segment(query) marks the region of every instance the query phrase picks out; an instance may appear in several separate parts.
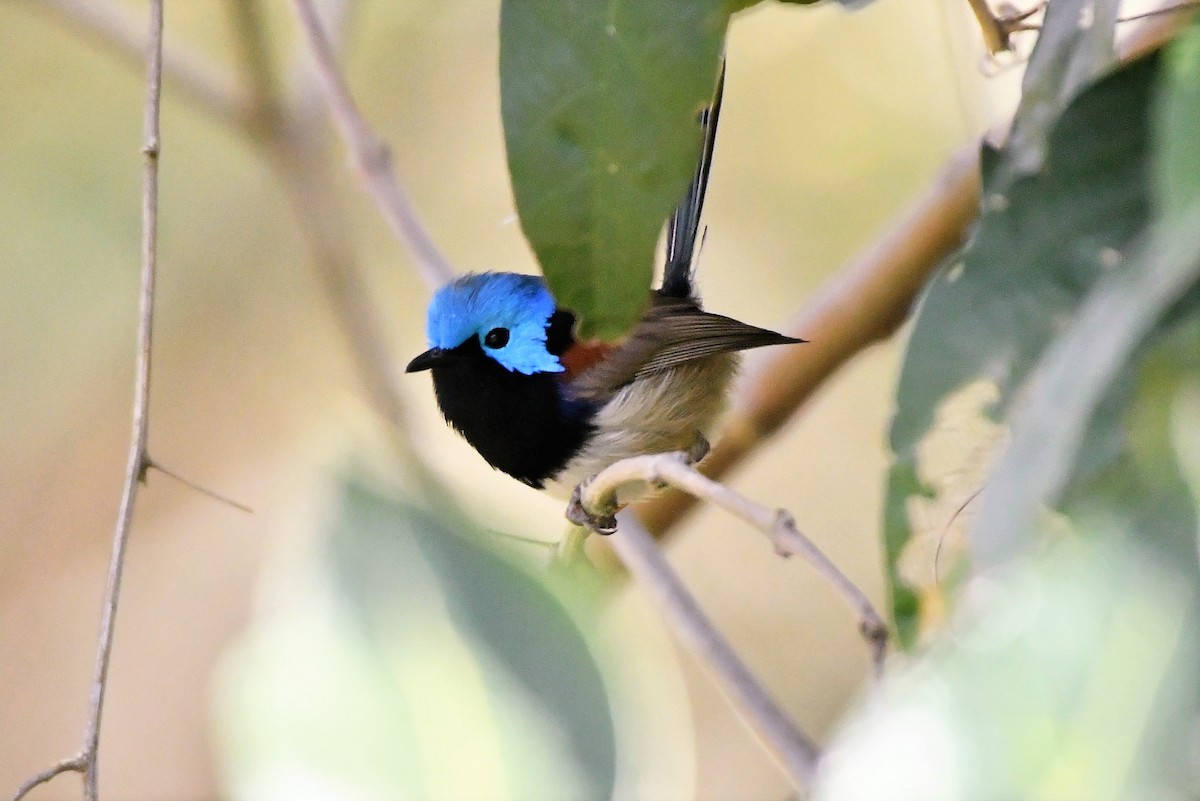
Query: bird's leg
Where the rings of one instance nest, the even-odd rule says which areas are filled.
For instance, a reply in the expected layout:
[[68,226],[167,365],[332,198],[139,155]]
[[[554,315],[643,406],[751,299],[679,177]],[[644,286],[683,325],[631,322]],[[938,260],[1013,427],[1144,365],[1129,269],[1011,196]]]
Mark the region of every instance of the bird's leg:
[[583,484],[579,484],[573,491],[566,510],[566,517],[570,522],[602,535],[609,535],[617,531],[617,522],[615,516],[616,508],[611,508],[610,513],[593,515],[584,508],[581,498]]

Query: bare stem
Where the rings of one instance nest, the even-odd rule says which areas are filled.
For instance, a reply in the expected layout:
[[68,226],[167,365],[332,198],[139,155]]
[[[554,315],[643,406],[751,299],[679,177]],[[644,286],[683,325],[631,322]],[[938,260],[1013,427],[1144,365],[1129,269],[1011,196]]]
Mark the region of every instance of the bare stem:
[[250,507],[231,498],[193,481],[157,461],[149,460],[146,466],[188,488],[217,502],[231,507],[244,513],[253,514],[254,510]]
[[163,69],[162,31],[163,27],[163,0],[152,0],[150,7],[149,40],[144,118],[141,269],[135,381],[132,411],[132,433],[124,485],[113,537],[113,546],[102,610],[99,640],[91,689],[89,714],[80,755],[62,761],[26,782],[13,798],[18,801],[31,789],[64,772],[83,771],[85,801],[98,801],[98,748],[124,561],[138,489],[151,462],[147,452],[154,301],[157,266],[157,223],[160,101]]
[[720,507],[749,523],[767,535],[780,557],[799,555],[833,586],[858,617],[860,631],[870,646],[873,665],[877,674],[881,675],[888,637],[886,625],[865,594],[810,540],[801,533],[788,511],[763,505],[700,473],[692,464],[688,453],[679,452],[634,457],[617,462],[580,486],[580,499],[584,512],[599,517],[611,515],[615,508],[617,489],[624,483],[641,481],[650,484],[666,484]]
[[678,639],[704,667],[712,672],[719,686],[728,696],[762,740],[796,786],[802,788],[810,784],[820,755],[815,744],[772,699],[699,606],[667,561],[651,536],[632,515],[621,514],[617,533],[611,538],[612,546],[629,571],[657,605]]
[[392,168],[390,152],[387,146],[370,128],[358,110],[338,66],[332,49],[310,0],[292,0],[292,4],[315,63],[316,77],[322,89],[332,117],[350,154],[354,166],[365,188],[398,238],[405,243],[420,274],[431,289],[439,287],[453,277],[453,271],[417,217],[407,194],[397,181]]
[[415,480],[427,483],[429,476],[411,449],[403,403],[398,391],[397,361],[390,352],[378,312],[356,260],[353,246],[344,234],[349,226],[337,195],[317,128],[311,124],[311,114],[302,106],[286,107],[278,95],[278,80],[270,61],[258,0],[230,0],[240,59],[256,103],[250,115],[257,122],[250,134],[256,135],[293,206],[335,318],[342,329],[371,406],[383,421],[394,455],[402,460]]
[[13,801],[20,801],[30,792],[37,787],[50,781],[62,773],[71,772],[84,773],[86,766],[85,757],[81,754],[71,758],[65,759],[26,780],[19,788],[13,797]]

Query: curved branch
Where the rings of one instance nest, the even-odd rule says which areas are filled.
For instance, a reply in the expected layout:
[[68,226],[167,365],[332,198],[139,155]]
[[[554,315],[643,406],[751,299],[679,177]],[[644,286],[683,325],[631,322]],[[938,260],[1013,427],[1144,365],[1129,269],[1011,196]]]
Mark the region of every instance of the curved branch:
[[624,483],[641,482],[653,485],[666,484],[720,507],[757,528],[769,537],[777,553],[784,557],[799,555],[833,586],[858,617],[860,631],[870,646],[872,661],[877,675],[882,673],[888,635],[887,626],[864,593],[810,540],[801,533],[788,510],[767,507],[701,474],[692,464],[690,455],[682,451],[629,458],[614,464],[580,485],[579,500],[586,515],[602,518],[612,514],[615,509],[617,489]]
[[453,278],[453,271],[419,220],[408,196],[395,178],[389,148],[370,128],[358,110],[338,66],[332,49],[310,0],[292,0],[292,4],[315,63],[316,77],[322,88],[332,117],[349,152],[364,188],[374,201],[394,233],[408,248],[418,270],[429,287],[433,290]]
[[816,745],[771,698],[709,619],[666,560],[653,538],[633,516],[621,514],[617,531],[611,538],[612,546],[629,571],[656,604],[681,643],[703,666],[711,670],[720,688],[726,693],[798,788],[810,785],[820,754]]

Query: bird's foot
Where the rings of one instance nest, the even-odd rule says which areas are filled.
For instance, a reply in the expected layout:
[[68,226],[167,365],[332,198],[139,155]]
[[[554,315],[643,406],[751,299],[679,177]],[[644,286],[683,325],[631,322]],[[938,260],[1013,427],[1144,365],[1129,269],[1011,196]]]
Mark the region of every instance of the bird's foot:
[[614,514],[607,514],[593,515],[584,508],[582,501],[582,485],[578,485],[573,491],[566,510],[566,517],[572,523],[602,535],[612,535],[617,529],[617,522]]

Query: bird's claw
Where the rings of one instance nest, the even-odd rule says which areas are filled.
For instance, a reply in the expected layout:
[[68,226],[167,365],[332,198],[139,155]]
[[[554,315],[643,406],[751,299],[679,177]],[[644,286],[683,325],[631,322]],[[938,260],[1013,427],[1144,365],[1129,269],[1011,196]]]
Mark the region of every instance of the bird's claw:
[[612,535],[617,529],[617,522],[614,515],[593,515],[584,508],[581,495],[581,486],[577,486],[573,492],[566,508],[566,517],[572,523],[602,535]]

